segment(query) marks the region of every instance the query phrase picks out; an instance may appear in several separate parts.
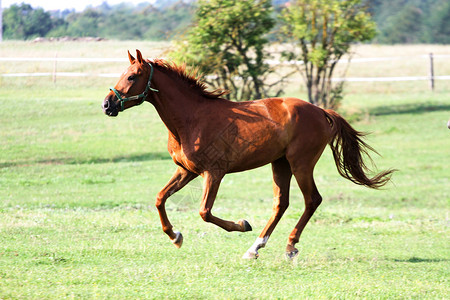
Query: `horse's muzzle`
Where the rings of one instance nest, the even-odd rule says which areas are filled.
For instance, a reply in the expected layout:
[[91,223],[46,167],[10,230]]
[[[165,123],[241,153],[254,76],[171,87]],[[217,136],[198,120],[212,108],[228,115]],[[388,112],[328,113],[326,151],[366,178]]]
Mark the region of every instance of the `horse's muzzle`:
[[104,100],[102,106],[102,108],[105,114],[109,116],[117,116],[119,111],[117,106],[115,102],[110,98],[112,98],[111,96],[107,96]]

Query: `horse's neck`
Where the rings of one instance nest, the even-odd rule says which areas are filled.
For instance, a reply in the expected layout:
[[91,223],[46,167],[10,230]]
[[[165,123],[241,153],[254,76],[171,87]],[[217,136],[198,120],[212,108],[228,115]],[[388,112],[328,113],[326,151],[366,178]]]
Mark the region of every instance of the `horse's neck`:
[[183,131],[187,129],[186,125],[195,114],[198,108],[201,97],[188,87],[187,84],[176,78],[172,78],[161,72],[154,75],[156,87],[160,91],[153,94],[152,104],[153,104],[162,120],[170,132],[180,141],[180,137],[184,134]]

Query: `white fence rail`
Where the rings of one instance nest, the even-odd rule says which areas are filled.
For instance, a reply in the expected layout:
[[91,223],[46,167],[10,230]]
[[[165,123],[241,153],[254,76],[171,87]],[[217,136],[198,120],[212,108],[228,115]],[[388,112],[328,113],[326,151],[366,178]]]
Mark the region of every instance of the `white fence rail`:
[[[53,77],[54,79],[57,77],[96,77],[115,78],[120,76],[120,73],[91,73],[69,72],[56,72],[56,62],[63,62],[86,63],[127,62],[128,58],[82,58],[42,57],[0,57],[0,62],[51,62],[55,64],[54,72],[12,73],[4,73],[0,74],[0,77]],[[384,82],[407,81],[431,81],[432,83],[436,80],[450,80],[450,75],[435,76],[431,72],[429,76],[410,76],[388,77],[360,77],[334,78],[331,80],[338,82],[346,81],[347,82]],[[340,62],[345,63],[356,63],[379,62],[387,61],[410,60],[412,57],[373,57],[371,58],[354,58],[350,60],[344,59]],[[424,55],[414,56],[417,58],[430,59],[430,68],[432,71],[432,64],[433,58],[450,58],[450,55]],[[271,65],[284,64],[284,65],[303,64],[303,61],[289,61],[281,62],[278,60],[267,60],[266,62]]]

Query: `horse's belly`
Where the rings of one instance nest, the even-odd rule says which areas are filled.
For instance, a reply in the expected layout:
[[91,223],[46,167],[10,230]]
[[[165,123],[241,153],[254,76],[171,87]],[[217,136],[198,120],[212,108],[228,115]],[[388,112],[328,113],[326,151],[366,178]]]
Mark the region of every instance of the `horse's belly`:
[[246,170],[251,169],[257,168],[272,162],[276,160],[285,155],[285,147],[281,140],[275,139],[276,140],[271,140],[265,143],[248,143],[244,145],[240,144],[242,146],[229,156],[230,162],[229,172],[238,172]]

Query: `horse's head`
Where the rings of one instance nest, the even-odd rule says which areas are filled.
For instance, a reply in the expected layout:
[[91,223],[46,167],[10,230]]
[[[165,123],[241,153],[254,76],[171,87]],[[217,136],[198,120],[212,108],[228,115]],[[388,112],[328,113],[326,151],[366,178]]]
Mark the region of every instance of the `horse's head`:
[[126,71],[121,76],[114,88],[110,88],[110,91],[104,100],[102,107],[104,112],[109,116],[117,116],[119,112],[129,108],[143,103],[146,99],[150,91],[158,91],[150,87],[153,73],[153,66],[144,60],[140,51],[136,49],[137,55],[135,59],[128,50],[128,56],[130,61],[130,65]]

